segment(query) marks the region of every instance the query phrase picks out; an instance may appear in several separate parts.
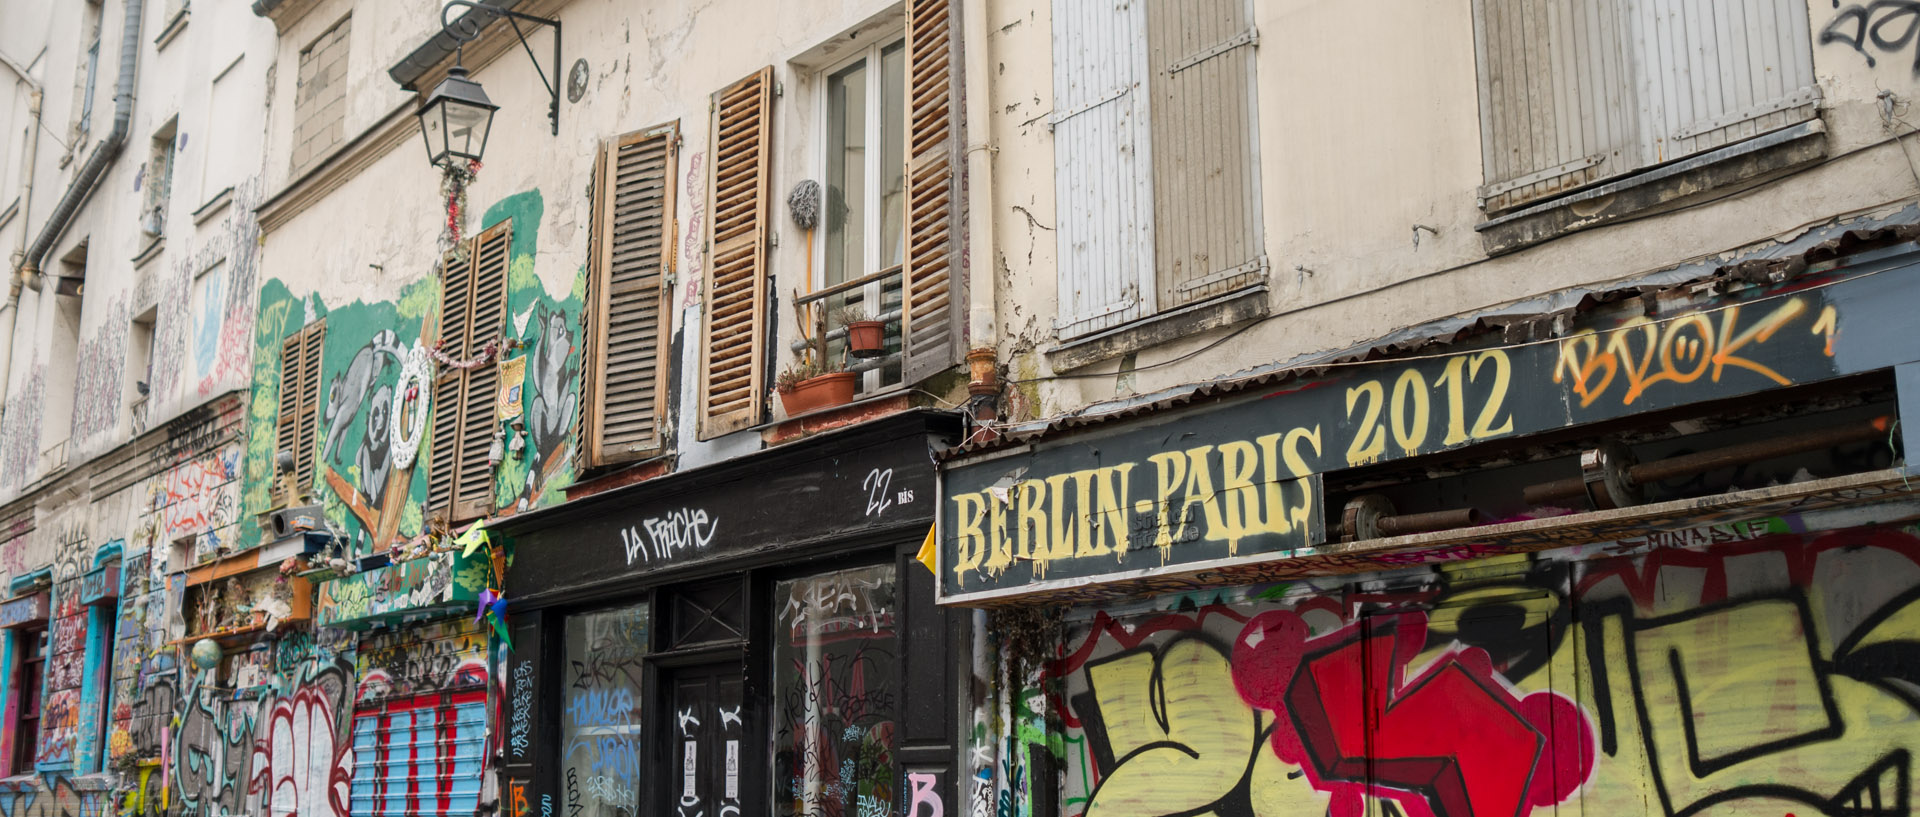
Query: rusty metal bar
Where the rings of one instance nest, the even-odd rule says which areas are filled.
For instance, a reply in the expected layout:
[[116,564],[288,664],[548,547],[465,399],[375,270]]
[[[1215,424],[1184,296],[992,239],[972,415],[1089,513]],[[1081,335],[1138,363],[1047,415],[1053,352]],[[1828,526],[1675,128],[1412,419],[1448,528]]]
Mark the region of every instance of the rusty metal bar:
[[1393,536],[1474,526],[1480,523],[1481,515],[1478,509],[1470,507],[1381,517],[1376,524],[1381,536]]
[[[1708,451],[1692,453],[1632,466],[1627,471],[1633,484],[1640,485],[1694,475],[1717,469],[1818,450],[1834,446],[1881,438],[1889,433],[1893,420],[1892,415],[1882,415],[1866,421],[1811,432],[1742,443]],[[1525,487],[1522,498],[1528,505],[1542,505],[1585,497],[1586,489],[1583,479],[1577,476]]]

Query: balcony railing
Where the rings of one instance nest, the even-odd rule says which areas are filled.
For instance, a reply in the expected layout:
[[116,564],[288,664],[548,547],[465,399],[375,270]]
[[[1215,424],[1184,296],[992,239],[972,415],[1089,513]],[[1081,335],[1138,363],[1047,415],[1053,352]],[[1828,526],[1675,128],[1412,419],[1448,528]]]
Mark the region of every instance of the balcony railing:
[[[834,317],[839,306],[859,305],[876,320],[885,324],[887,335],[886,350],[880,356],[850,360],[845,370],[860,373],[882,371],[890,365],[897,367],[901,360],[900,343],[903,309],[897,305],[882,309],[874,309],[871,304],[887,302],[889,292],[897,302],[901,284],[902,266],[896,266],[792,298],[799,323],[805,327],[815,325],[809,314],[817,308],[824,312],[827,329],[823,341],[831,355],[838,347],[843,353],[847,330]],[[804,337],[793,341],[789,348],[795,355],[805,353],[814,343]],[[876,382],[876,378],[863,378],[862,391],[872,391],[893,383]]]

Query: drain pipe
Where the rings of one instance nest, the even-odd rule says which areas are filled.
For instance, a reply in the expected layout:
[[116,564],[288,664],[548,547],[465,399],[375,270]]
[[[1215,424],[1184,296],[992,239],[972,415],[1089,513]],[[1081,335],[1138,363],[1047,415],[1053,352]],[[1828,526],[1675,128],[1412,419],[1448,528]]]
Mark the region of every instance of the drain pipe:
[[[28,143],[22,187],[19,197],[19,211],[16,215],[20,222],[20,255],[10,263],[24,258],[30,231],[31,206],[35,173],[37,168],[38,144],[42,123],[44,95],[42,86],[31,77],[26,69],[10,58],[0,53],[0,63],[11,69],[28,88],[30,93],[29,113],[33,124]],[[0,311],[5,313],[4,334],[0,336],[0,397],[6,394],[19,310],[19,296],[22,284],[20,275],[10,275],[6,300]]]
[[143,14],[143,0],[125,0],[126,6],[118,77],[116,82],[114,118],[110,132],[93,151],[57,205],[23,260],[10,292],[17,292],[20,282],[39,289],[38,276],[45,258],[124,146],[129,128],[134,98],[134,85]]
[[972,346],[966,355],[969,371],[969,396],[977,426],[970,440],[991,439],[995,434],[986,423],[996,420],[1000,385],[997,379],[997,280],[992,179],[993,159],[990,86],[991,78],[985,0],[966,0],[962,13],[962,41],[964,68],[967,198],[968,305],[968,337]]

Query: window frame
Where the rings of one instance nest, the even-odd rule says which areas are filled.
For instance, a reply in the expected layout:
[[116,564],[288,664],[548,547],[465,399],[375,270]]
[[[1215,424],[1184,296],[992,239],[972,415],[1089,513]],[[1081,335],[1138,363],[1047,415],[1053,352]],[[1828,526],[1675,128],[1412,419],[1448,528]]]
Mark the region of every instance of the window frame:
[[[811,131],[818,141],[809,151],[810,178],[822,179],[822,223],[816,228],[824,234],[831,144],[831,97],[829,85],[835,75],[863,61],[868,72],[865,93],[865,210],[862,228],[862,262],[853,270],[843,271],[843,283],[867,276],[887,276],[845,293],[818,302],[828,333],[839,328],[830,305],[846,303],[846,295],[859,292],[861,307],[873,318],[881,316],[889,288],[897,294],[902,317],[889,322],[888,348],[900,347],[877,359],[891,362],[860,371],[858,393],[866,395],[903,388],[904,340],[897,331],[904,323],[905,303],[904,270],[911,239],[906,185],[909,159],[909,132],[905,126],[910,104],[908,34],[903,20],[899,28],[892,28],[858,50],[819,69],[812,78],[817,98],[811,112]],[[901,259],[893,265],[881,266],[884,255],[882,231],[885,217],[883,179],[885,150],[882,144],[885,118],[884,60],[887,51],[898,48],[902,61],[900,116],[901,186],[899,196]],[[811,247],[812,291],[833,287],[827,262],[828,241],[823,238]]]

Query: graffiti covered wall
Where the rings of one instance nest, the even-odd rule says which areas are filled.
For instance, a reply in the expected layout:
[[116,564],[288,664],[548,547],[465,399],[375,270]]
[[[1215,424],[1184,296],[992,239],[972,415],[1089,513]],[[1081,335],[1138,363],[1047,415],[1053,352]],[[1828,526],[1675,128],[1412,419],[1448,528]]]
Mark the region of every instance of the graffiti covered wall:
[[[407,540],[421,532],[425,517],[427,442],[411,468],[400,469],[392,444],[392,405],[406,355],[423,344],[422,331],[439,320],[440,278],[432,273],[402,287],[396,300],[326,305],[318,295],[297,295],[285,282],[271,277],[263,283],[254,344],[249,446],[245,458],[246,492],[243,503],[249,515],[269,510],[281,377],[280,349],[283,339],[316,320],[326,320],[317,426],[315,482],[310,490],[331,523],[348,533],[362,554],[382,548],[396,537]],[[563,498],[562,489],[572,481],[572,431],[578,413],[580,349],[576,339],[585,279],[577,272],[564,296],[556,297],[534,272],[545,204],[538,190],[512,195],[489,208],[479,222],[486,227],[511,220],[513,228],[507,284],[507,356],[525,356],[527,377],[521,407],[526,420],[525,451],[506,457],[495,471],[495,508],[552,504]]]
[[[1410,815],[1526,817],[1571,806],[1589,814],[1794,814],[1909,815],[1913,753],[1920,745],[1920,529],[1870,528],[1814,535],[1788,517],[1483,563],[1438,572],[1196,593],[1078,616],[1034,688],[1010,712],[1020,734],[1008,737],[997,768],[976,754],[976,768],[1002,790],[998,813],[1027,813],[1032,796],[1016,758],[1049,751],[1060,770],[1059,813],[1070,815]],[[1051,740],[1025,734],[1045,720],[1058,724]]]

